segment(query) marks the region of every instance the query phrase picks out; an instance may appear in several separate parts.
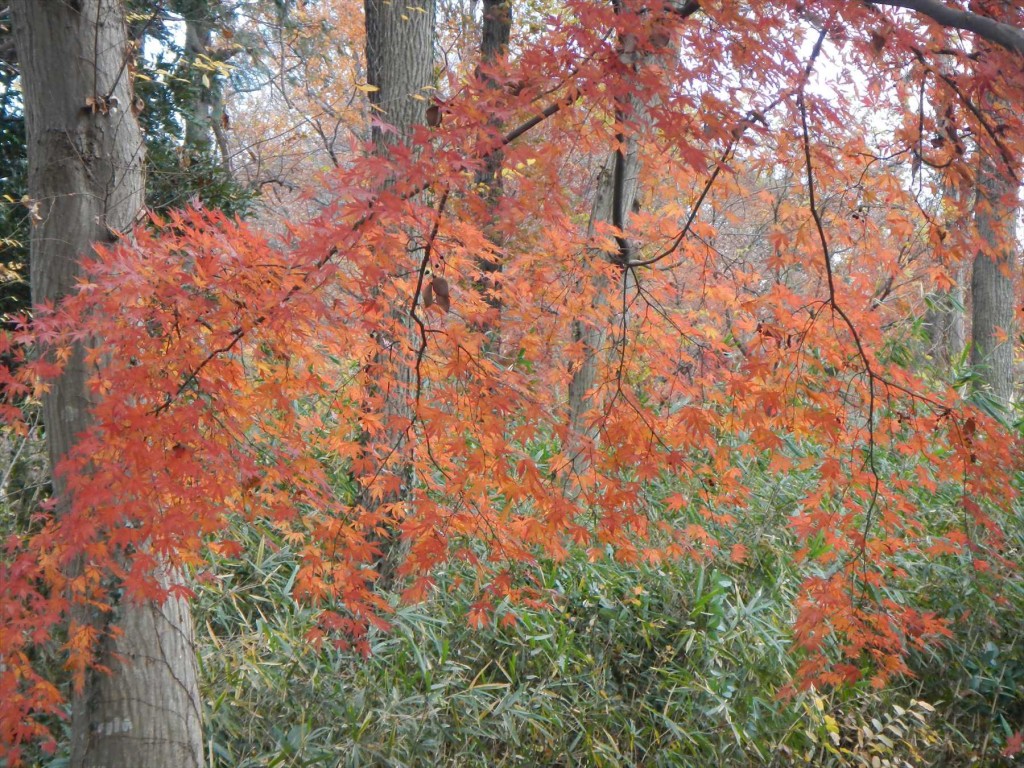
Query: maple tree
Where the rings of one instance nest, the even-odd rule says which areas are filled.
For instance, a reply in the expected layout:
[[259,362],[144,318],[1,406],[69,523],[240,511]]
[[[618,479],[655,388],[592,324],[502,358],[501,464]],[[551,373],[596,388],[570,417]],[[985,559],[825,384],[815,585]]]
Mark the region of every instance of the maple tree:
[[[922,290],[946,287],[964,255],[992,251],[981,227],[963,226],[968,194],[954,201],[944,190],[974,185],[976,156],[994,158],[1005,198],[1016,196],[1024,127],[1008,107],[1023,98],[1020,18],[919,0],[894,3],[611,3],[574,0],[510,40],[508,54],[447,72],[438,89],[439,125],[412,127],[410,142],[369,153],[324,178],[331,201],[310,219],[261,226],[200,208],[154,216],[129,239],[98,248],[76,293],[6,338],[8,354],[47,349],[4,376],[6,418],[17,425],[19,398],[41,394],[78,342],[87,341],[93,419],[58,469],[72,509],[6,544],[0,679],[11,694],[0,706],[0,733],[7,748],[46,735],[40,718],[62,711],[58,692],[33,664],[30,648],[54,639],[75,605],[109,606],[115,598],[161,600],[167,589],[153,574],[161,563],[197,569],[212,552],[230,555],[241,545],[221,535],[230,519],[265,520],[302,553],[294,594],[323,608],[316,638],[363,643],[369,627],[386,628],[392,605],[375,584],[385,540],[402,540],[398,579],[405,601],[429,597],[438,565],[455,558],[475,568],[473,624],[489,623],[501,601],[538,606],[556,598],[534,579],[537,563],[563,561],[575,547],[626,563],[745,556],[742,542],[722,553],[717,542],[754,501],[739,460],[759,462],[769,471],[810,473],[817,481],[780,527],[792,535],[806,574],[793,631],[802,685],[842,684],[866,675],[878,683],[906,671],[906,654],[948,632],[943,618],[888,596],[910,560],[969,554],[979,571],[1011,571],[992,510],[1012,500],[1017,447],[998,410],[977,409],[941,378],[925,376],[906,348]],[[94,663],[96,638],[81,626],[65,640],[66,666],[79,676]],[[928,511],[952,490],[960,515],[933,520]],[[758,235],[738,246],[740,222],[757,222]],[[988,36],[987,47],[953,27]],[[375,131],[388,134],[386,108]]]

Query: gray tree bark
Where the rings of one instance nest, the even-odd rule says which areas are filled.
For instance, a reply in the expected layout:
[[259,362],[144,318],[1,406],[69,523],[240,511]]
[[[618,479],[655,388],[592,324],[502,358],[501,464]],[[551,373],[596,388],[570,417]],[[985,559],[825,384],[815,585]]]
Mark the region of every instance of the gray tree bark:
[[185,20],[185,40],[184,51],[186,75],[190,82],[191,91],[185,114],[185,147],[198,155],[210,156],[212,149],[214,134],[214,120],[219,119],[222,109],[220,94],[214,90],[215,75],[207,71],[202,65],[202,59],[209,55],[214,23],[214,17],[210,2],[206,0],[174,0],[171,8]]
[[[636,200],[641,164],[637,131],[646,122],[649,105],[634,96],[617,108],[616,120],[623,126],[618,138],[619,148],[610,153],[597,177],[595,194],[588,226],[588,237],[593,237],[600,224],[611,224],[625,230]],[[612,329],[585,317],[574,319],[572,326],[573,342],[582,342],[583,356],[574,369],[568,392],[568,423],[576,445],[570,446],[574,470],[578,473],[590,463],[584,443],[595,436],[594,425],[587,423],[587,415],[593,405],[593,390],[601,360],[607,353],[609,335]],[[605,281],[599,281],[592,305],[595,310],[606,305],[610,298],[606,293],[612,287]],[[641,58],[627,48],[626,41],[619,40],[620,57],[631,58],[634,69],[644,64]],[[624,264],[630,259],[630,253],[620,252],[617,257]],[[590,256],[594,259],[608,258],[606,254],[595,250]],[[628,281],[631,273],[624,270],[621,280]],[[626,243],[623,230],[620,250]],[[632,130],[623,125],[627,121],[631,124]],[[600,316],[601,312],[595,312],[592,317]]]
[[[593,437],[591,426],[586,423],[585,418],[592,405],[592,393],[601,357],[604,353],[610,329],[598,322],[579,317],[573,321],[573,342],[583,342],[583,357],[575,369],[569,387],[569,426],[576,435]],[[612,152],[596,178],[596,189],[588,226],[588,237],[592,237],[600,224],[613,223],[615,216],[615,169],[617,153]],[[622,200],[621,222],[628,222],[628,212],[632,210],[636,195],[640,170],[640,162],[636,138],[630,136],[626,141],[626,150],[622,161],[624,177]],[[602,292],[611,287],[602,281],[597,285],[599,292],[592,303],[595,309],[607,304],[609,297]],[[603,252],[595,251],[590,256],[595,259],[608,258]],[[580,456],[580,461],[575,463],[579,470],[586,462],[585,457]]]
[[386,145],[408,141],[411,127],[423,123],[430,93],[427,89],[434,83],[433,62],[433,47],[435,31],[436,0],[365,0],[366,55],[368,83],[378,89],[368,95],[374,110],[374,116],[393,127],[395,132],[382,131],[378,124],[372,128],[372,138],[379,151],[386,151]]
[[971,364],[980,372],[986,388],[994,399],[1006,407],[1012,403],[1014,386],[1013,363],[1014,339],[1014,272],[1016,205],[1017,185],[990,155],[982,158],[977,179],[977,196],[975,208],[975,224],[984,244],[974,258],[971,280],[972,304],[972,335]]
[[[121,0],[12,0],[13,24],[21,71],[29,157],[29,192],[34,212],[31,239],[31,289],[34,304],[55,303],[72,291],[80,271],[80,260],[95,241],[109,241],[130,228],[143,207],[143,142],[133,114],[129,59],[131,55]],[[83,693],[72,695],[71,766],[148,766],[154,768],[188,768],[203,763],[196,664],[188,606],[178,597],[161,604],[122,603],[111,617],[79,609],[72,619],[106,628],[112,620],[122,631],[115,639],[107,635],[99,654],[99,662],[112,670],[112,674],[90,673]],[[44,397],[42,407],[51,466],[56,466],[88,423],[89,400],[86,368],[80,348]],[[71,504],[60,476],[54,478],[58,515],[67,514]]]
[[[506,55],[510,37],[512,17],[511,0],[484,0],[482,21],[480,54],[482,65],[492,66]],[[487,198],[492,209],[502,194],[502,178],[500,172],[504,157],[504,153],[500,149],[485,158],[484,165],[477,177],[477,182],[487,186]],[[482,76],[491,88],[500,87],[488,73]],[[489,124],[497,130],[500,124],[492,118]]]
[[[1014,168],[1007,167],[1007,158],[995,149],[987,150],[980,145],[974,213],[976,230],[982,244],[974,259],[971,279],[972,321],[971,364],[978,371],[991,397],[1006,408],[1012,405],[1015,384],[1013,365],[1015,338],[1014,272],[1017,247],[1015,230],[1018,206],[1018,185],[1015,177],[1020,165],[1016,157],[1012,160]],[[990,92],[982,98],[988,117],[998,122],[1002,113],[1008,113],[1017,108]],[[992,15],[1009,18],[1016,9],[1008,0],[982,0],[973,5]],[[979,53],[983,60],[1006,55],[988,43],[979,44]]]
[[[511,0],[484,0],[481,30],[480,59],[485,68],[494,66],[506,56],[511,33],[512,13]],[[484,348],[485,353],[501,355],[500,317],[501,309],[499,274],[502,270],[501,259],[485,255],[478,258],[478,264],[483,276],[476,285],[491,309],[491,313],[482,325],[488,332],[488,341]],[[487,236],[497,252],[502,244],[494,226],[497,206],[503,194],[502,168],[504,161],[504,152],[499,150],[488,155],[476,177],[477,184],[484,188],[488,210],[488,219],[483,226]],[[484,69],[481,76],[491,89],[500,89],[500,84]],[[500,122],[491,116],[487,125],[497,133],[500,129]]]
[[[373,124],[371,134],[375,152],[386,156],[391,146],[401,143],[409,145],[413,127],[424,122],[429,101],[429,87],[434,83],[433,48],[435,32],[436,0],[365,0],[366,56],[368,83],[377,88],[368,94],[375,118],[391,126],[393,131],[384,130],[379,124]],[[384,415],[389,422],[409,423],[413,415],[409,397],[414,374],[410,366],[398,359],[395,363],[390,381],[377,380],[371,385],[385,390]],[[380,541],[379,585],[385,588],[391,587],[401,550],[393,538]],[[382,365],[392,349],[405,349],[411,344],[412,332],[411,322],[404,309],[395,310],[402,339],[381,339],[382,347],[377,356],[376,365]],[[406,498],[414,480],[411,464],[399,457],[394,471],[401,480],[401,490],[382,499],[379,504],[393,503]],[[409,433],[402,429],[393,429],[388,436],[394,456],[402,457]],[[415,252],[410,263],[411,269],[421,257],[421,252]],[[365,504],[371,505],[368,494]]]
[[190,84],[189,98],[185,104],[185,147],[192,160],[213,158],[215,141],[221,165],[225,171],[230,171],[230,160],[226,134],[222,124],[225,113],[222,77],[209,69],[210,62],[226,60],[232,52],[214,51],[211,45],[215,28],[224,12],[219,0],[172,0],[171,7],[185,22],[184,73]]
[[[965,284],[970,263],[967,259],[961,259],[955,266],[955,285],[949,290],[938,290],[929,295],[929,304],[923,319],[929,342],[929,353],[932,363],[943,376],[950,379],[953,372],[953,362],[962,355],[966,345],[965,312],[966,289]],[[969,222],[960,205],[964,200],[957,186],[947,178],[943,184],[943,196],[948,204],[943,207],[954,210],[953,220],[947,223],[947,229],[959,231],[967,229]],[[943,130],[956,130],[945,117],[939,122]],[[949,74],[950,67],[943,67],[943,74]]]

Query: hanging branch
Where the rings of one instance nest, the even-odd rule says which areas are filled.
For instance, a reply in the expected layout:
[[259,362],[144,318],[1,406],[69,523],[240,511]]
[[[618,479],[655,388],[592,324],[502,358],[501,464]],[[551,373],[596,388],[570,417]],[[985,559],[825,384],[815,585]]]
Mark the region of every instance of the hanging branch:
[[425,276],[429,267],[434,245],[449,195],[449,189],[445,188],[439,201],[434,223],[424,248],[423,256],[419,267],[416,287],[412,298],[409,313],[418,326],[420,334],[420,344],[417,350],[415,366],[416,383],[415,394],[415,401],[418,407],[420,401],[422,386],[421,364],[427,347],[427,330],[425,324],[416,311],[423,293]]

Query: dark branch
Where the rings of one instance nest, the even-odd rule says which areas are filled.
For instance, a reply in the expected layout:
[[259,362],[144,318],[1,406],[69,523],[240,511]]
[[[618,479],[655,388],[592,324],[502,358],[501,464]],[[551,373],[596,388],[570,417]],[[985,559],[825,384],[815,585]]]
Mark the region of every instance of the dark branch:
[[673,2],[668,4],[668,10],[683,19],[688,18],[698,12],[701,8],[700,3],[696,0],[689,0],[686,2]]
[[949,6],[939,0],[865,0],[869,5],[898,7],[915,11],[924,15],[943,26],[972,32],[989,41],[1024,58],[1024,30],[1009,24],[972,12]]
[[449,195],[449,188],[445,188],[440,198],[434,223],[423,251],[423,255],[419,267],[416,287],[411,302],[409,313],[417,325],[420,333],[420,344],[417,350],[415,369],[416,382],[415,401],[418,407],[420,401],[422,389],[422,377],[421,368],[427,345],[427,330],[425,324],[416,311],[424,291],[425,278],[430,265],[434,244],[437,238],[440,226]]

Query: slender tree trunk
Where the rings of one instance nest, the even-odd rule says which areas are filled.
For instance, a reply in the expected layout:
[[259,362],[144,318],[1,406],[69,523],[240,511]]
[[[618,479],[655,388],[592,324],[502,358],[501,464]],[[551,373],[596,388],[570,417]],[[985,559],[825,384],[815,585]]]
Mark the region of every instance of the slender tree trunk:
[[191,150],[208,155],[212,152],[212,122],[214,117],[215,101],[213,90],[214,74],[205,70],[203,57],[208,55],[213,29],[211,9],[205,0],[179,0],[176,5],[185,22],[185,64],[188,69],[187,76],[191,83],[192,92],[185,112],[185,144]]
[[[610,153],[597,177],[595,194],[588,226],[588,237],[592,237],[601,224],[610,224],[622,229],[618,259],[624,263],[631,257],[626,247],[625,230],[636,200],[641,164],[637,131],[646,119],[648,105],[638,98],[623,99],[616,112],[616,121],[621,128],[617,138],[618,148]],[[596,437],[594,426],[586,420],[593,407],[593,390],[601,361],[607,354],[608,337],[612,329],[592,318],[603,316],[604,312],[596,311],[589,316],[574,319],[572,326],[573,342],[582,344],[583,356],[574,369],[568,392],[568,422],[575,445],[570,446],[574,470],[578,473],[591,463],[586,444]],[[604,280],[598,280],[592,306],[596,310],[608,303],[611,286]],[[634,69],[644,63],[634,54],[624,49],[620,40],[620,57],[631,58]],[[606,254],[596,251],[591,254],[592,259],[607,258]],[[627,281],[631,273],[624,269],[621,280]]]
[[[433,49],[435,30],[436,0],[365,0],[366,55],[368,83],[376,88],[368,95],[376,118],[392,127],[393,131],[383,130],[378,123],[373,126],[371,134],[376,153],[387,155],[394,144],[410,142],[412,128],[425,120],[428,89],[434,82]],[[384,392],[384,414],[386,423],[400,425],[410,424],[413,414],[409,398],[414,374],[409,365],[399,359],[392,362],[393,369]],[[389,452],[398,458],[394,472],[399,478],[399,490],[380,499],[378,506],[398,503],[407,497],[414,481],[411,464],[403,460],[408,433],[401,425],[389,430]],[[402,338],[395,340],[382,338],[374,368],[382,367],[393,349],[399,354],[412,343],[411,321],[404,308],[395,309],[395,324]],[[379,586],[391,587],[400,550],[394,540],[381,541],[382,555],[379,566]],[[410,268],[414,267],[422,255],[416,251],[410,261]],[[370,387],[380,387],[381,377],[376,377]],[[385,525],[394,535],[395,527],[385,520]],[[364,504],[371,506],[369,493]]]
[[[605,349],[610,329],[594,319],[580,318],[573,321],[573,342],[583,342],[583,357],[575,369],[569,387],[569,425],[576,435],[593,437],[591,427],[586,422],[586,415],[592,406],[592,390],[595,384],[600,361]],[[615,151],[611,154],[597,176],[595,194],[588,226],[588,237],[595,235],[599,224],[612,223],[615,216],[615,167],[617,162],[621,162],[624,181],[621,197],[623,208],[621,221],[628,222],[628,214],[635,202],[641,163],[635,136],[626,139],[626,149],[621,160],[617,159]],[[612,287],[605,281],[599,281],[593,304],[595,310],[607,304],[609,298],[606,292]],[[590,255],[595,259],[607,258],[603,252],[595,252]],[[604,313],[595,312],[594,317]]]
[[[948,290],[937,290],[928,296],[928,306],[923,320],[929,341],[928,353],[937,372],[949,379],[953,373],[953,362],[962,356],[966,343],[965,326],[966,282],[969,277],[970,260],[962,257],[954,266],[955,285]],[[950,229],[967,229],[969,222],[960,205],[961,194],[951,183],[944,185],[943,195],[949,203],[947,207],[955,210],[954,219],[946,225]]]
[[[481,31],[480,61],[484,68],[479,73],[491,89],[501,87],[486,69],[493,67],[506,56],[510,37],[512,17],[511,0],[484,0]],[[484,165],[477,175],[476,181],[487,188],[486,196],[492,211],[504,190],[500,171],[504,160],[504,151],[498,150],[485,158]],[[500,123],[491,117],[488,124],[496,131],[500,130]]]
[[500,58],[506,55],[510,37],[512,14],[511,0],[484,0],[483,7],[481,46],[481,60],[487,64],[492,64]]
[[[951,379],[953,372],[953,362],[962,355],[966,344],[964,308],[966,297],[965,283],[968,277],[969,260],[961,257],[955,266],[955,285],[949,290],[938,290],[931,294],[924,319],[924,326],[929,338],[929,354],[933,365],[942,376]],[[965,196],[959,185],[948,177],[943,184],[944,209],[953,213],[953,219],[946,224],[949,231],[965,231],[969,224],[963,206]],[[942,129],[947,132],[956,129],[944,117],[940,122]],[[951,114],[937,104],[936,111],[941,114]],[[943,66],[943,74],[951,74],[951,67]]]
[[[985,387],[993,398],[1005,407],[1013,402],[1014,382],[1013,362],[1015,342],[1014,272],[1017,247],[1015,232],[1018,204],[1018,186],[1014,176],[1021,165],[1013,158],[1014,169],[1007,167],[1007,159],[996,152],[981,149],[974,212],[976,230],[982,244],[974,259],[971,280],[972,304],[972,333],[971,364],[981,374]],[[1010,112],[1018,107],[990,94],[986,98],[986,112],[998,125],[1000,112]],[[993,15],[1011,16],[1012,6],[1005,0],[980,1],[977,5]],[[1005,52],[983,43],[978,53],[985,59],[992,57],[1005,57]]]
[[972,338],[971,363],[980,373],[990,394],[1000,403],[1007,406],[1012,402],[1014,386],[1013,363],[1014,339],[1014,230],[1016,219],[1016,185],[991,157],[983,157],[977,183],[977,199],[975,207],[975,224],[984,244],[975,256],[971,280],[972,302]]
[[[12,10],[23,89],[29,160],[29,193],[34,211],[31,241],[31,285],[34,304],[55,303],[72,291],[80,271],[80,260],[95,241],[109,241],[119,232],[129,230],[143,206],[143,140],[132,112],[131,55],[121,0],[14,0]],[[122,631],[115,639],[105,638],[98,659],[112,674],[90,674],[83,692],[72,695],[71,766],[133,766],[189,768],[203,762],[196,666],[190,614],[182,600],[174,597],[163,604],[121,604],[111,618],[80,610],[71,618],[105,627],[112,620]],[[83,352],[79,348],[43,399],[43,415],[52,467],[58,465],[88,422],[89,399]],[[58,515],[67,513],[71,502],[59,474],[54,481]]]
[[[502,242],[495,225],[503,193],[502,168],[505,162],[505,153],[500,150],[487,156],[476,174],[476,185],[480,188],[487,207],[487,218],[481,224],[488,241],[494,246],[488,253],[481,253],[475,260],[481,274],[476,281],[476,289],[490,309],[480,322],[480,327],[487,333],[487,340],[483,347],[485,353],[501,355],[501,331],[500,327],[502,304],[500,296],[502,263],[500,252]],[[509,37],[512,31],[512,0],[483,0],[483,12],[480,28],[480,64],[476,73],[490,89],[497,91],[502,87],[491,73],[508,54]],[[501,121],[493,117],[487,120],[487,128],[497,136],[501,130]]]
[[[481,33],[481,75],[490,88],[496,89],[501,87],[488,72],[487,68],[493,67],[506,57],[510,37],[512,17],[511,0],[484,0]],[[498,327],[501,309],[501,301],[498,297],[499,283],[498,276],[502,268],[501,259],[488,256],[479,257],[478,263],[483,276],[477,284],[492,310],[484,325],[489,331],[489,341],[485,351],[500,354],[500,331]],[[494,229],[496,210],[503,193],[503,185],[501,172],[504,161],[504,153],[500,150],[491,154],[485,159],[483,168],[477,173],[476,182],[486,190],[485,195],[490,220],[484,226],[496,253],[502,244]],[[497,133],[500,129],[500,122],[492,117],[487,124]]]
[[224,106],[221,79],[216,73],[209,70],[208,64],[212,57],[211,44],[217,17],[219,0],[173,0],[172,9],[181,16],[185,23],[184,59],[185,75],[190,84],[190,93],[185,105],[185,147],[194,159],[213,158],[215,140],[221,163],[225,170],[230,169],[226,139],[220,125],[224,114]]

